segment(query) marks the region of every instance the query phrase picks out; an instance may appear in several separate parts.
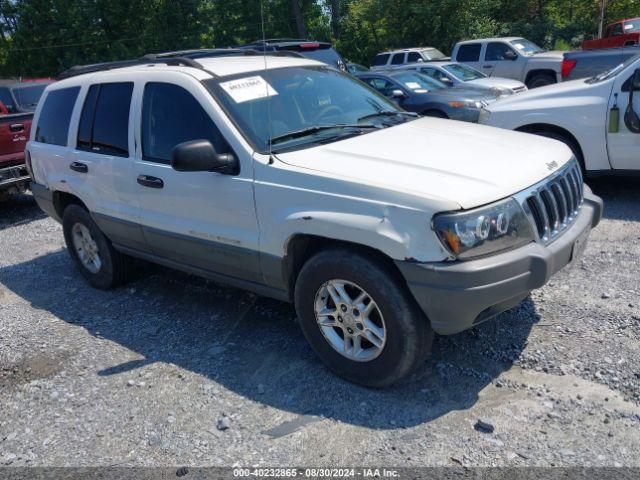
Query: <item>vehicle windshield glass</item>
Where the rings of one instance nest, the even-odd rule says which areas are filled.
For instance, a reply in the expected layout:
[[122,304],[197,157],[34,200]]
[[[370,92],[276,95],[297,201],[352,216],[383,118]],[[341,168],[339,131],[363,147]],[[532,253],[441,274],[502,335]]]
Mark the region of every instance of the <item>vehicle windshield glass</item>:
[[640,59],[640,55],[631,57],[622,63],[610,69],[604,71],[598,75],[587,79],[587,83],[596,83],[607,80],[616,76],[628,66],[633,63]]
[[296,51],[301,55],[307,58],[318,61],[333,66],[339,66],[342,62],[341,58],[337,52],[332,48],[319,49],[301,49]]
[[21,109],[26,110],[35,110],[38,102],[44,90],[48,84],[33,84],[33,85],[17,87],[13,89],[13,93],[17,102]]
[[534,43],[528,40],[524,39],[518,39],[510,42],[511,46],[512,45],[523,54],[528,56],[534,54],[543,52],[544,50]]
[[626,21],[624,24],[624,29],[625,33],[630,33],[639,32],[640,30],[640,19],[634,19],[632,20]]
[[[319,141],[318,137],[335,136],[354,134],[354,129],[345,126],[359,125],[370,127],[377,122],[390,122],[397,123],[411,119],[394,103],[350,75],[331,68],[318,66],[308,66],[263,70],[207,80],[204,83],[219,101],[231,119],[259,152],[268,153],[270,140],[308,130],[310,134],[291,138],[296,147]],[[312,133],[310,129],[336,125],[335,129],[323,129]],[[377,116],[381,112],[398,112],[397,116]],[[374,129],[367,128],[357,133],[365,133]],[[277,146],[283,148],[285,141]],[[358,122],[364,117],[369,117],[364,121]],[[292,147],[289,141],[286,147]]]
[[430,48],[422,50],[422,55],[428,60],[437,60],[441,59],[446,58],[444,54],[442,52],[435,48]]
[[447,86],[441,82],[425,75],[415,72],[408,72],[406,73],[397,74],[392,77],[397,81],[400,82],[404,87],[417,93],[426,93],[430,91],[442,89],[447,89]]
[[460,80],[465,81],[478,80],[476,79],[486,78],[486,75],[471,67],[467,65],[458,63],[456,64],[452,64],[444,65],[444,69],[451,74]]

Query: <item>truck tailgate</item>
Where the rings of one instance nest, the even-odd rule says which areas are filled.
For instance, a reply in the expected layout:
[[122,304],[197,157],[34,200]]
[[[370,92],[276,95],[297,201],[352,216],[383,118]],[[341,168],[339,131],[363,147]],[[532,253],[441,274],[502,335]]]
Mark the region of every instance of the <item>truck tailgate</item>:
[[30,133],[33,113],[23,113],[25,114],[4,115],[0,117],[0,168],[20,164],[24,162],[24,152]]

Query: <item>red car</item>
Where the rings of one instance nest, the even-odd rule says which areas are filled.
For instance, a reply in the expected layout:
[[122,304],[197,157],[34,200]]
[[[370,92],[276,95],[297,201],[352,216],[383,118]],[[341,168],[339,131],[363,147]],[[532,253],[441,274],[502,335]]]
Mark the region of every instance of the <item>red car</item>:
[[629,46],[635,46],[639,45],[640,35],[640,18],[634,18],[632,19],[626,19],[615,22],[606,26],[602,38],[591,40],[585,40],[582,45],[582,49],[586,50],[606,48],[617,48]]

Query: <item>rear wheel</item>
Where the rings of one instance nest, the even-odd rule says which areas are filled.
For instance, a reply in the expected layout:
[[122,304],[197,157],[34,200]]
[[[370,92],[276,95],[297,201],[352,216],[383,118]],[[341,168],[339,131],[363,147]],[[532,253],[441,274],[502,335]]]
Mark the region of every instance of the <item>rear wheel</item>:
[[80,206],[72,204],[65,209],[63,215],[63,231],[68,251],[83,277],[95,288],[106,290],[122,283],[126,278],[128,271],[129,258],[115,250],[110,242],[101,231],[88,212]]
[[423,362],[430,349],[433,338],[433,332],[426,318],[408,292],[397,274],[383,263],[357,252],[344,249],[330,249],[319,253],[306,262],[297,279],[295,290],[295,304],[303,332],[313,349],[324,363],[333,371],[351,382],[374,387],[388,386],[406,376]]
[[557,83],[556,78],[549,73],[538,73],[532,75],[530,79],[527,81],[526,86],[530,89],[532,89],[540,87]]

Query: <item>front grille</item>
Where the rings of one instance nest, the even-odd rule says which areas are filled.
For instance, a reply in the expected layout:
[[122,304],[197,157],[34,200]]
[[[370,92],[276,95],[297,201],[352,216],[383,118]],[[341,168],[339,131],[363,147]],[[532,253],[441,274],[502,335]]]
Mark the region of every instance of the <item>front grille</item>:
[[572,224],[579,212],[583,202],[583,180],[580,168],[575,158],[570,164],[535,186],[525,192],[521,196],[521,203],[538,236],[538,242],[547,243],[551,241]]

